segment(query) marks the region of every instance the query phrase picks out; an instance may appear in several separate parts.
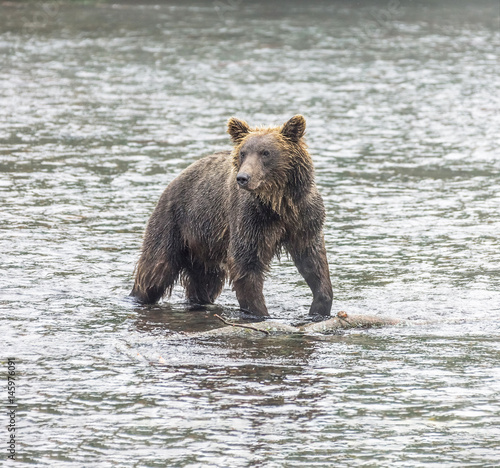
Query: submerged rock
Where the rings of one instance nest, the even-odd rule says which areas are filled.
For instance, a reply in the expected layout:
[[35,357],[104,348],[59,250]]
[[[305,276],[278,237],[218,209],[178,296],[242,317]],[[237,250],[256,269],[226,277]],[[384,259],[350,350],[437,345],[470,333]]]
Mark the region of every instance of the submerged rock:
[[269,336],[292,335],[333,334],[341,330],[360,328],[364,329],[398,325],[403,323],[401,320],[392,318],[363,315],[348,315],[344,312],[339,312],[336,316],[324,321],[311,323],[306,324],[298,327],[273,321],[265,321],[249,324],[230,323],[218,315],[215,316],[224,322],[227,326],[206,331],[181,335],[176,338],[190,338],[228,337],[264,337]]

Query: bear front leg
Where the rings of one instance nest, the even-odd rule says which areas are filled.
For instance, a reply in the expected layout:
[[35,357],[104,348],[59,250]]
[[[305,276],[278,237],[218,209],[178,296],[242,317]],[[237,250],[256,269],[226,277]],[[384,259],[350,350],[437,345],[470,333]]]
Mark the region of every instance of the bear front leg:
[[326,317],[330,316],[333,298],[333,294],[323,236],[319,236],[314,242],[302,249],[298,250],[289,247],[289,252],[298,270],[303,277],[313,293],[313,301],[308,315]]
[[228,260],[229,275],[241,309],[251,315],[265,317],[269,316],[263,293],[263,288],[265,276],[276,250],[277,242],[277,234],[268,220],[262,219],[253,211],[258,209],[252,205],[246,205],[242,218],[235,221],[230,240]]
[[233,281],[233,289],[235,290],[240,309],[254,316],[269,316],[263,294],[263,289],[264,277],[263,273],[257,273],[253,272]]

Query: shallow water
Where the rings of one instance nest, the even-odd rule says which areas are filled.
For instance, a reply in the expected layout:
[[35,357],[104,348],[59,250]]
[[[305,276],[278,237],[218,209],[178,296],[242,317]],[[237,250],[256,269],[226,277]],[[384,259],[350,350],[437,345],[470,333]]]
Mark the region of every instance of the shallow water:
[[[131,3],[68,4],[56,1],[47,3],[0,2],[0,256],[4,272],[0,278],[0,328],[3,377],[8,356],[16,358],[18,410],[18,466],[174,467],[449,466],[497,467],[500,454],[500,241],[499,75],[500,11],[497,2],[479,4],[383,2],[354,7],[348,3],[274,3],[272,7],[233,1],[136,6]],[[236,316],[237,302],[229,287],[211,309],[186,310],[181,289],[176,289],[170,301],[151,308],[137,307],[127,299],[145,225],[164,187],[189,164],[205,154],[229,148],[224,122],[233,114],[256,124],[280,124],[297,112],[308,120],[308,141],[317,171],[317,183],[327,206],[325,234],[335,295],[334,310],[434,322],[430,325],[351,332],[325,339],[292,337],[244,339],[170,340],[180,331],[202,331],[220,326],[213,312]],[[311,292],[287,258],[274,264],[264,291],[272,318],[293,324],[306,318]]]

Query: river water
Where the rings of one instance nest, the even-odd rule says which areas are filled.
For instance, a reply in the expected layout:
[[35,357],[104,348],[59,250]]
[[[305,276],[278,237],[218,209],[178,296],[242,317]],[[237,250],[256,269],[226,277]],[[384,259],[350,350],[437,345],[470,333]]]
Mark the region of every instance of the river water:
[[[376,3],[275,2],[271,5],[234,1],[137,5],[133,3],[0,2],[0,259],[0,322],[2,379],[6,378],[7,357],[15,358],[17,377],[17,466],[78,467],[396,467],[492,467],[500,464],[500,144],[499,3],[389,1]],[[220,326],[214,312],[238,318],[235,294],[227,287],[215,306],[205,310],[188,310],[178,287],[170,300],[154,307],[138,307],[127,299],[145,225],[165,185],[200,156],[230,147],[224,124],[232,114],[255,124],[280,124],[298,112],[308,121],[307,137],[327,211],[325,235],[335,295],[333,310],[414,320],[421,325],[349,332],[329,337],[174,339],[177,332],[203,331]],[[306,319],[311,293],[287,257],[274,263],[264,290],[272,318],[292,324]],[[7,430],[2,430],[2,456],[7,454]]]

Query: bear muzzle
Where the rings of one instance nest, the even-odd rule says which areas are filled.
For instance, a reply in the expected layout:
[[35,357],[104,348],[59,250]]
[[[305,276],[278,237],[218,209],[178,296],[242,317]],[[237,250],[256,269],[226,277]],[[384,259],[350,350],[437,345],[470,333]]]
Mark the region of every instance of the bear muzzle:
[[257,190],[260,186],[262,181],[258,175],[251,175],[245,172],[239,172],[236,177],[237,185],[238,183],[239,188],[252,192]]
[[261,160],[257,154],[249,154],[245,159],[239,168],[239,171],[236,176],[236,182],[240,188],[250,191],[256,191],[265,177],[264,168]]
[[251,176],[245,172],[241,172],[237,174],[236,179],[236,180],[238,184],[241,188],[247,188],[251,178]]

